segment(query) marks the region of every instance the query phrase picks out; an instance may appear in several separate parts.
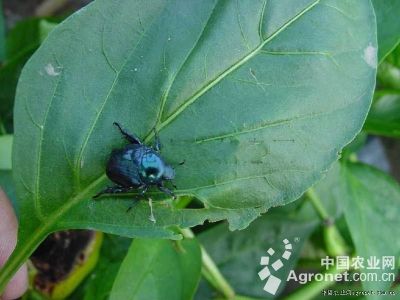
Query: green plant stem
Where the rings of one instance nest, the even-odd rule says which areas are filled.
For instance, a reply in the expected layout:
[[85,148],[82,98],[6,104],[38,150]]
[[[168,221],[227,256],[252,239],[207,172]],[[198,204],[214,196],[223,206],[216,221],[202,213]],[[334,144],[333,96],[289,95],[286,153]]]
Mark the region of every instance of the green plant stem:
[[[243,298],[235,298],[235,292],[234,290],[223,276],[214,262],[203,246],[201,246],[202,260],[202,274],[209,283],[220,292],[224,295],[225,298],[230,300],[239,299],[245,299]],[[193,233],[190,229],[180,229],[182,235],[187,238],[193,238],[195,237]]]
[[46,227],[41,227],[33,234],[31,239],[26,243],[22,245],[17,244],[17,246],[14,250],[11,255],[8,259],[5,264],[0,270],[0,296],[10,280],[17,271],[30,256],[40,243],[44,240],[47,235]]
[[344,239],[337,228],[334,223],[334,219],[329,215],[322,202],[313,188],[310,188],[306,193],[308,198],[317,212],[324,224],[323,232],[324,236],[325,244],[328,254],[332,256],[336,256],[343,255],[347,253],[349,248]]
[[99,189],[103,182],[105,176],[102,176],[93,182],[80,194],[73,198],[67,203],[48,217],[48,222],[43,224],[36,224],[36,230],[34,230],[28,240],[25,235],[22,243],[19,236],[17,245],[12,254],[8,259],[5,265],[0,270],[0,294],[3,292],[7,284],[12,277],[40,244],[46,237],[49,234],[58,229],[54,226],[57,221],[60,218],[69,211],[69,209],[84,199],[92,197],[93,191]]
[[[348,247],[334,223],[334,219],[331,217],[314,189],[310,188],[306,193],[306,195],[324,224],[325,225],[323,229],[326,248],[329,255],[335,256],[342,255],[348,252]],[[286,300],[307,300],[312,299],[320,294],[323,289],[333,285],[337,281],[312,281],[303,287],[298,289],[290,295],[284,298]],[[344,272],[344,270],[338,270],[334,267],[323,273],[335,275]]]
[[308,198],[320,217],[324,222],[330,222],[330,218],[328,213],[320,200],[314,189],[315,188],[309,188],[306,193],[306,194]]
[[[313,281],[307,284],[303,287],[298,289],[287,297],[283,298],[285,300],[307,300],[312,299],[320,294],[322,290],[336,283],[336,281],[327,281],[321,280],[323,281]],[[346,270],[338,270],[334,267],[335,268],[331,268],[327,271],[323,273],[326,274],[330,274],[334,275],[339,274],[345,271]]]
[[209,280],[209,282],[223,294],[226,298],[227,299],[234,299],[235,295],[235,293],[233,289],[225,279],[212,259],[202,246],[202,267],[203,273],[207,273],[210,275]]
[[332,225],[331,225],[324,228],[324,237],[327,249],[328,254],[332,256],[338,256],[343,255],[349,252],[349,247],[340,233],[336,226]]

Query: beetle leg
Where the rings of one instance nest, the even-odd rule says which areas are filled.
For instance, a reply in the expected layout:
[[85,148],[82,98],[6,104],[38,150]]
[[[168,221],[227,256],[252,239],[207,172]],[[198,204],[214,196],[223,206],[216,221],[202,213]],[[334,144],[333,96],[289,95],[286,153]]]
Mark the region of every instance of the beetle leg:
[[95,199],[99,197],[104,194],[112,194],[125,193],[131,190],[133,188],[129,187],[113,186],[112,187],[108,187],[101,191],[92,198]]
[[116,126],[117,126],[121,133],[130,143],[135,144],[142,144],[142,143],[139,138],[134,135],[129,133],[123,129],[122,128],[120,124],[116,122],[112,123]]
[[155,128],[154,128],[155,140],[154,149],[158,152],[160,152],[161,148],[161,144],[160,139],[157,132]]
[[174,199],[176,199],[176,195],[170,190],[164,186],[162,185],[164,184],[159,184],[158,187],[159,190],[165,193],[170,196]]

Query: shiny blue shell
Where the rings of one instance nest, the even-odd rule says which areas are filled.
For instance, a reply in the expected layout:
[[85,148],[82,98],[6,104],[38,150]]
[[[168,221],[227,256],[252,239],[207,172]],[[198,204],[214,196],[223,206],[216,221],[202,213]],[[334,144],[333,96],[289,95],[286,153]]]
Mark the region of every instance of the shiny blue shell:
[[126,148],[113,150],[107,165],[106,172],[108,177],[114,182],[125,187],[138,187],[144,185],[155,185],[166,179],[169,180],[174,178],[175,174],[173,169],[163,161],[158,152],[151,148],[140,144],[130,144],[125,147]]

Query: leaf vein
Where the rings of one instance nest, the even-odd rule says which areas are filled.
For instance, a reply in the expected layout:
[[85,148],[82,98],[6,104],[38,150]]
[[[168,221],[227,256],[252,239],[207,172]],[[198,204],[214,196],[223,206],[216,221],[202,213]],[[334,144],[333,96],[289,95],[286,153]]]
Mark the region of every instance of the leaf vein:
[[249,50],[252,48],[249,45],[248,41],[244,33],[243,27],[242,25],[240,13],[239,0],[236,0],[236,14],[237,20],[239,27],[241,36],[244,43],[247,49]]
[[37,164],[35,188],[34,203],[35,211],[39,220],[43,220],[44,218],[41,208],[39,190],[40,183],[41,161],[42,153],[42,149],[44,138],[44,128],[47,122],[47,120],[53,101],[54,101],[59,84],[61,82],[62,74],[59,74],[51,97],[48,105],[46,109],[42,125],[39,125],[40,136],[39,141]]
[[186,189],[182,190],[179,190],[179,193],[186,193],[195,191],[203,189],[212,188],[218,186],[234,183],[237,181],[241,181],[252,180],[262,178],[264,178],[272,174],[280,172],[306,172],[309,170],[307,169],[275,169],[263,174],[244,177],[239,177],[232,179],[224,181],[216,182],[212,184],[200,186],[193,188]]
[[368,91],[364,91],[363,93],[358,96],[352,101],[343,106],[327,111],[319,112],[315,112],[308,114],[293,117],[289,118],[266,122],[262,125],[251,128],[245,129],[247,128],[237,131],[220,135],[208,137],[200,139],[196,139],[195,142],[197,144],[201,144],[207,142],[233,137],[240,135],[265,129],[267,128],[289,123],[293,121],[309,119],[309,118],[322,116],[331,114],[337,111],[342,110],[353,104],[358,102],[366,93]]
[[316,55],[325,56],[329,58],[336,66],[339,66],[338,62],[336,60],[332,54],[332,53],[325,51],[275,51],[261,50],[260,52],[261,54],[270,55]]
[[268,0],[265,0],[263,6],[260,17],[259,23],[259,27],[258,31],[260,39],[260,42],[264,41],[263,40],[263,36],[262,32],[263,26],[263,21],[266,8],[266,7]]
[[158,114],[156,125],[156,129],[158,127],[161,122],[161,120],[166,102],[169,95],[171,89],[177,77],[180,73],[181,71],[188,61],[193,52],[196,48],[204,33],[209,24],[209,22],[215,11],[215,9],[216,5],[215,5],[203,27],[202,31],[200,33],[198,38],[195,42],[193,46],[189,51],[187,55],[177,71],[175,73],[168,87],[162,97],[160,107]]
[[[300,12],[292,19],[287,22],[274,32],[270,37],[265,40],[257,47],[237,62],[232,65],[216,77],[201,88],[190,97],[181,105],[163,122],[159,126],[158,130],[160,130],[166,126],[179,116],[186,108],[192,104],[199,98],[218,83],[228,75],[237,69],[256,55],[257,55],[262,48],[264,46],[272,40],[296,21],[302,16],[309,11],[318,4],[321,0],[317,0],[308,6]],[[153,137],[154,133],[150,133],[146,140],[147,141]]]

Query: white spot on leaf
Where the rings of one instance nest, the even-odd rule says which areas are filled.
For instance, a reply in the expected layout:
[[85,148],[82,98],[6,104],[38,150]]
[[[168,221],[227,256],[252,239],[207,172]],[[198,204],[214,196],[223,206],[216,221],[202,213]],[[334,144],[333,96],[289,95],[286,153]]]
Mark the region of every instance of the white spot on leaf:
[[369,44],[364,50],[364,57],[363,55],[364,60],[370,67],[375,68],[377,67],[377,48],[373,47],[372,44]]
[[45,68],[46,73],[50,76],[56,76],[61,75],[59,74],[62,72],[55,70],[59,68],[54,68],[54,66],[50,63],[46,65]]

